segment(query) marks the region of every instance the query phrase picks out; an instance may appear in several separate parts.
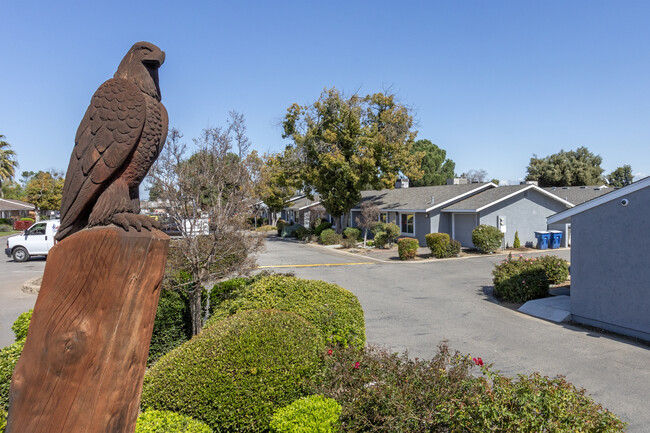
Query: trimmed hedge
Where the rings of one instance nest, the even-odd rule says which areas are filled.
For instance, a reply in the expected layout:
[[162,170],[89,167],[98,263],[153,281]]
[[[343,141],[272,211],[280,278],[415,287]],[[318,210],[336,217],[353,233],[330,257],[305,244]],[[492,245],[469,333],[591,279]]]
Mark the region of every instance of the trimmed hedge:
[[20,314],[17,319],[13,323],[11,328],[15,335],[15,341],[18,341],[27,337],[27,335],[33,313],[33,308],[27,311]]
[[458,240],[451,239],[449,244],[447,246],[447,257],[455,257],[459,255],[461,251],[461,244]]
[[306,320],[293,313],[269,310],[243,311],[222,321],[218,325],[205,328],[203,332],[159,360],[145,375],[142,397],[142,408],[174,411],[205,422],[215,431],[236,431],[259,432],[268,431],[269,423],[273,412],[305,395],[305,381],[317,371],[324,348],[324,342],[318,330]]
[[388,235],[384,232],[383,231],[375,234],[373,241],[376,248],[385,248],[386,245],[388,240]]
[[276,227],[278,236],[280,236],[282,232],[283,229],[287,223],[286,221],[282,219],[278,219],[278,220],[276,223]]
[[204,423],[183,415],[169,411],[149,410],[140,414],[136,424],[135,433],[212,433],[212,429]]
[[490,253],[495,251],[501,247],[502,240],[504,235],[499,229],[493,226],[485,225],[478,225],[472,232],[472,241],[475,247],[484,253]]
[[431,251],[432,255],[437,258],[443,258],[447,257],[447,248],[450,242],[450,236],[445,233],[430,233],[425,235],[425,238],[427,245]]
[[190,312],[188,294],[181,290],[174,290],[162,289],[160,295],[153,330],[147,363],[150,366],[166,353],[190,339],[192,335],[191,317]]
[[518,231],[516,231],[515,234],[513,244],[513,248],[519,248],[521,247],[521,243],[519,238]]
[[333,399],[326,398],[321,395],[312,395],[314,396],[305,397],[295,401],[289,405],[276,411],[272,418],[270,425],[271,431],[275,433],[333,433],[339,431],[340,423],[340,417],[342,410],[341,405]]
[[8,411],[9,405],[9,390],[13,371],[24,347],[25,339],[21,339],[8,346],[5,347],[0,350],[0,411]]
[[526,258],[520,257],[513,261],[511,253],[506,260],[500,262],[493,271],[494,294],[498,297],[510,302],[525,302],[530,300],[548,296],[549,290],[549,282],[545,270],[540,261],[533,258]]
[[214,310],[213,315],[206,323],[206,327],[211,327],[224,317],[245,310],[268,309],[287,311],[295,313],[310,321],[319,329],[326,340],[333,343],[361,347],[365,344],[365,323],[364,314],[358,299],[350,292],[334,284],[327,283],[323,281],[300,279],[292,276],[272,275],[260,279],[254,283],[245,291],[241,292],[237,298],[228,300],[222,303],[219,308]]
[[398,241],[398,253],[400,260],[413,260],[416,256],[419,245],[418,239],[408,238],[399,238]]

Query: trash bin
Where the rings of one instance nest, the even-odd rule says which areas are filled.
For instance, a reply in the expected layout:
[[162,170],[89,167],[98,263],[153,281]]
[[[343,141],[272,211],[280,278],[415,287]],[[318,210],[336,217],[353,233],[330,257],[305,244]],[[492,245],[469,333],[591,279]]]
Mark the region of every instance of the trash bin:
[[537,240],[537,248],[541,250],[548,249],[550,237],[550,232],[546,231],[535,231],[535,236]]
[[550,230],[550,248],[553,249],[557,249],[561,247],[561,241],[563,236],[563,232],[558,230]]

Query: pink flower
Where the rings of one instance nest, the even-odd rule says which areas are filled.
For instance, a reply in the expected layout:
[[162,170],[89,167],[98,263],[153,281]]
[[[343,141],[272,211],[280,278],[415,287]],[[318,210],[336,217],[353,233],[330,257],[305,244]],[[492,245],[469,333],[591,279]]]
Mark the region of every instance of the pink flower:
[[356,362],[354,365],[354,369],[359,369],[360,367],[360,362]]
[[483,366],[484,364],[483,360],[481,360],[483,359],[479,357],[477,358],[472,358],[476,365]]
[[333,353],[332,349],[329,349],[328,351],[328,355],[330,355],[330,357]]

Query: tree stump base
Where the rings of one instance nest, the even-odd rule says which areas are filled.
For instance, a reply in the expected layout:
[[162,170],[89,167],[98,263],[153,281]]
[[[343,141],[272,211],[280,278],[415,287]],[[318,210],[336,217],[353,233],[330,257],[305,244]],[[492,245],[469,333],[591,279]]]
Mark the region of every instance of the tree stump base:
[[136,232],[110,226],[84,230],[66,238],[51,250],[47,260],[41,289],[37,299],[25,346],[12,378],[7,433],[32,433],[133,432],[138,415],[143,379],[169,244],[169,237],[158,230]]

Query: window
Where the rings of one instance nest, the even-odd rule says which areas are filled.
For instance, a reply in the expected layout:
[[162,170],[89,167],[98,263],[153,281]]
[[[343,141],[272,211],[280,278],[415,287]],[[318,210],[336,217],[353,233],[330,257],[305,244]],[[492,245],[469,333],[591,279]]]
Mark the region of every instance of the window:
[[387,217],[387,213],[385,212],[380,212],[379,217],[379,221],[383,223],[387,223],[388,221]]
[[31,227],[28,232],[29,235],[45,235],[46,233],[46,226],[45,222],[40,224],[36,224]]
[[405,234],[414,234],[414,214],[401,214],[401,232]]

